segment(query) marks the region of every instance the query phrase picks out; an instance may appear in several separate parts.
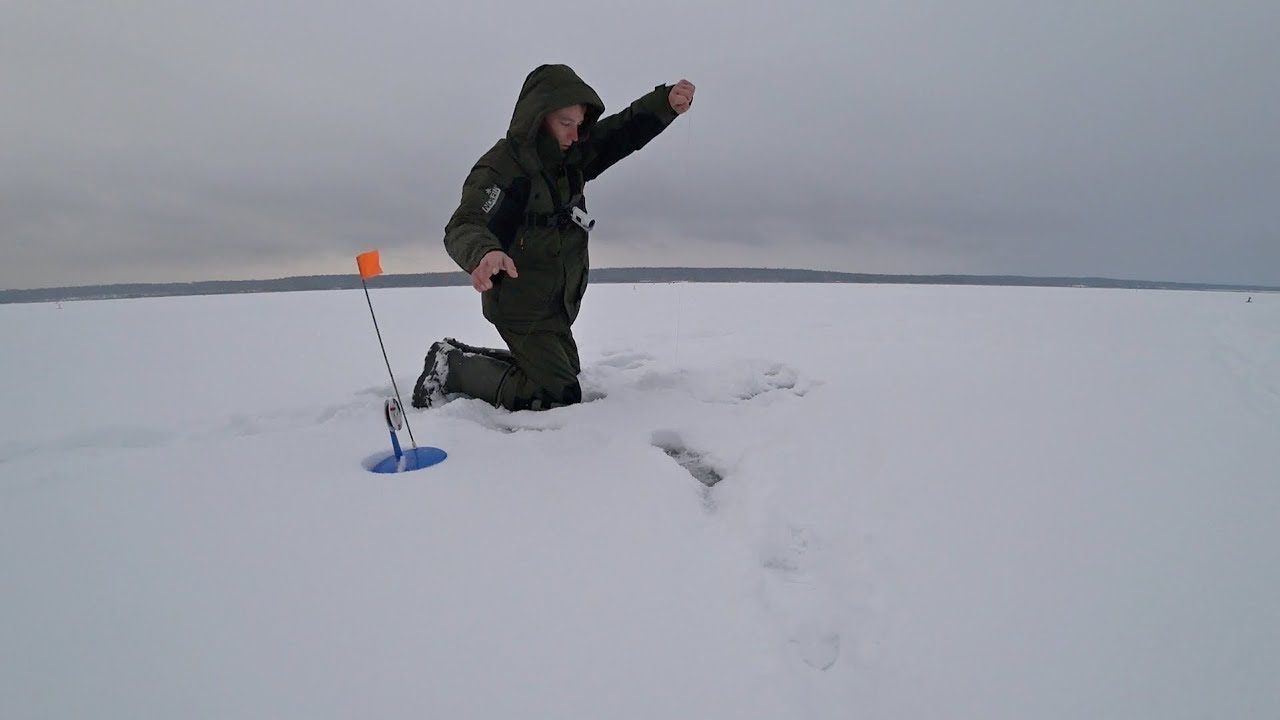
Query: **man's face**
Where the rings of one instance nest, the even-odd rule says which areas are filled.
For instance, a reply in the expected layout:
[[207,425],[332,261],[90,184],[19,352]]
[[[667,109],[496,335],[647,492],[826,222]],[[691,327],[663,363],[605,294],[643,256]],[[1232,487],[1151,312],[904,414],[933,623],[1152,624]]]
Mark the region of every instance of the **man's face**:
[[556,139],[562,150],[566,150],[578,140],[578,131],[585,118],[584,106],[580,105],[574,105],[548,113],[544,120],[544,127],[549,134]]

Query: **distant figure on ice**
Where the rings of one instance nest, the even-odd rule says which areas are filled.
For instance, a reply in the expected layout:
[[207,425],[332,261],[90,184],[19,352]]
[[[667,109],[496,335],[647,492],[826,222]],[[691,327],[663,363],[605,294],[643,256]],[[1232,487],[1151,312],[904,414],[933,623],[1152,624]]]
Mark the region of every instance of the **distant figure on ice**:
[[571,328],[588,284],[588,234],[595,222],[586,212],[584,185],[659,135],[692,105],[695,86],[686,80],[657,87],[620,112],[601,119],[605,107],[596,92],[567,65],[541,65],[526,76],[506,135],[476,162],[462,186],[461,201],[445,228],[444,245],[450,256],[471,278],[472,286],[480,293],[483,316],[495,325],[508,350],[472,347],[448,337],[431,345],[411,403],[418,408],[436,407],[457,393],[512,410],[545,409],[581,402],[580,361]]
[[1251,303],[1251,296],[1249,296],[1246,301],[1247,303]]

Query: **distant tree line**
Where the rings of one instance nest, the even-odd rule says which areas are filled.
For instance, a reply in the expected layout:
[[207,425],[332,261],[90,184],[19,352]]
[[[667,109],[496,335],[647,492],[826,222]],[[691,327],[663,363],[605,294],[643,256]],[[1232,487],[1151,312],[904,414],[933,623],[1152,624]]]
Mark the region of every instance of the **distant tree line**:
[[[1280,292],[1277,287],[1128,280],[1104,278],[952,275],[899,275],[850,273],[796,269],[752,268],[601,268],[591,270],[591,282],[620,284],[690,282],[711,283],[831,283],[967,285],[998,286],[1110,288],[1128,289]],[[301,276],[267,280],[207,281],[179,283],[123,284],[18,290],[0,290],[0,304],[199,295],[356,289],[361,285],[355,273],[348,275]],[[370,288],[446,287],[470,285],[469,277],[460,271],[417,274],[382,275],[369,280]]]

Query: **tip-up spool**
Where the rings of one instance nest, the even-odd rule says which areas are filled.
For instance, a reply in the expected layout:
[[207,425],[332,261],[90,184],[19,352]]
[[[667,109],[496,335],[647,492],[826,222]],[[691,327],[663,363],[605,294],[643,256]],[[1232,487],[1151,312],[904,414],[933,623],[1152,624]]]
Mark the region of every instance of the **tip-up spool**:
[[447,457],[447,453],[440,448],[428,447],[414,447],[408,450],[403,450],[399,442],[396,432],[405,424],[402,407],[398,398],[392,397],[385,401],[382,414],[388,430],[393,449],[393,455],[381,457],[365,463],[365,467],[372,472],[391,474],[423,469],[440,463]]

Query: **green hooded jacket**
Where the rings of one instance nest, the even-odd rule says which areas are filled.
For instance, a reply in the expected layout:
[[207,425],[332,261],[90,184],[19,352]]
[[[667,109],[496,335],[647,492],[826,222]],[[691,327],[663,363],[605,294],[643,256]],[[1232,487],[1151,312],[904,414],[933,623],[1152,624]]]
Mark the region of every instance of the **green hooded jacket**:
[[[486,253],[500,249],[512,257],[518,276],[495,275],[493,289],[481,294],[484,317],[499,326],[518,326],[567,316],[570,325],[576,319],[589,276],[588,232],[566,218],[570,206],[586,209],[584,185],[615,163],[646,145],[677,117],[668,100],[670,85],[660,85],[620,112],[603,118],[604,105],[595,91],[566,65],[541,65],[527,76],[515,106],[507,134],[476,162],[462,186],[461,201],[445,227],[444,248],[463,271],[472,272]],[[541,131],[543,118],[550,112],[578,103],[586,107],[578,142],[563,152],[554,138]]]

